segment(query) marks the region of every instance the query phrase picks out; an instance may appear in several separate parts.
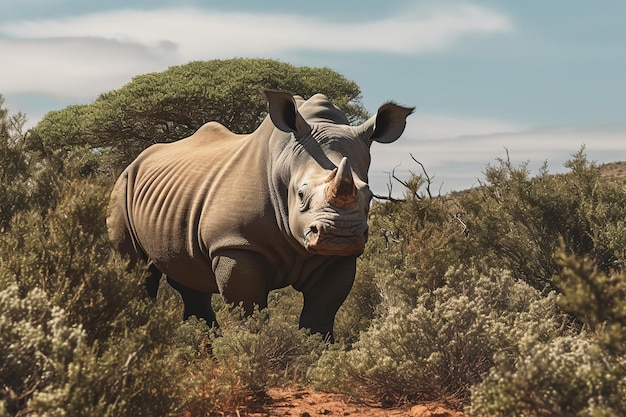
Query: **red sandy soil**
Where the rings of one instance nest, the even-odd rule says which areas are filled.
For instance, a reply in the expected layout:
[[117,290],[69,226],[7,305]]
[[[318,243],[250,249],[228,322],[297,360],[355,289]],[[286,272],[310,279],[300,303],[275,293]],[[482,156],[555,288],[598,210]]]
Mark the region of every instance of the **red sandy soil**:
[[378,406],[365,404],[346,395],[317,392],[306,389],[297,390],[287,389],[270,389],[268,393],[270,397],[264,406],[256,410],[239,409],[230,415],[241,417],[309,417],[325,416],[354,417],[358,416],[371,417],[467,417],[461,412],[449,410],[436,404],[410,406],[390,409]]

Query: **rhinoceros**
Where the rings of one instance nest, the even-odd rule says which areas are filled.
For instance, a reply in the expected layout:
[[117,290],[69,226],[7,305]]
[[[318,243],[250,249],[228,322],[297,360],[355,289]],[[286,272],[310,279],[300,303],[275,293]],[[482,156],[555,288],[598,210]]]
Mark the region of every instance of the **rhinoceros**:
[[367,217],[372,194],[368,186],[371,142],[389,143],[396,141],[404,131],[407,117],[414,110],[390,102],[381,106],[375,116],[358,126],[351,126],[345,114],[320,93],[307,100],[284,91],[265,90],[269,105],[269,114],[255,131],[249,134],[235,134],[219,123],[209,121],[191,136],[173,143],[155,144],[143,151],[121,174],[113,189],[107,217],[108,234],[115,250],[130,258],[130,263],[147,262],[149,266],[145,283],[149,294],[155,298],[162,273],[183,298],[185,319],[193,315],[217,326],[210,295],[219,292],[228,303],[241,304],[248,315],[257,307],[265,308],[269,291],[291,285],[303,294],[304,301],[299,326],[332,337],[335,315],[354,283],[357,257],[363,252],[368,236]]

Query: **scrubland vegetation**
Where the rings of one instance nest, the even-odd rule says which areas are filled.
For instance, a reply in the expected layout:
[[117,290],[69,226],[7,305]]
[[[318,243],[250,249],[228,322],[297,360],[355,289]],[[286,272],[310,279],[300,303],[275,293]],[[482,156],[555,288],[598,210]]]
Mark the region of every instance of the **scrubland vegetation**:
[[[514,167],[506,157],[487,167],[481,187],[445,196],[429,197],[425,175],[410,178],[403,201],[373,203],[369,244],[359,263],[355,286],[337,316],[335,345],[330,345],[296,327],[302,298],[291,288],[271,293],[269,308],[244,321],[236,309],[220,308],[218,318],[223,325],[219,336],[195,319],[182,323],[182,302],[164,283],[157,303],[144,297],[140,269],[128,272],[125,263],[110,251],[104,222],[110,187],[131,150],[149,145],[130,136],[115,145],[113,132],[99,132],[92,126],[112,108],[111,96],[132,104],[147,96],[130,91],[140,77],[124,89],[104,95],[92,104],[49,114],[34,130],[23,131],[24,115],[12,114],[0,106],[0,416],[201,416],[226,414],[263,398],[269,387],[300,386],[346,393],[387,406],[436,401],[474,416],[626,416],[626,184],[602,177],[600,168],[580,151],[567,163],[568,173],[553,175],[546,168],[532,176],[524,165]],[[280,74],[294,75],[274,62],[251,60],[254,82],[264,83]],[[147,124],[155,112],[128,111],[128,119],[110,118],[130,129]],[[321,78],[350,87],[346,80],[326,69]],[[343,97],[360,111],[357,87]],[[172,98],[153,100],[153,111]],[[204,106],[202,99],[187,91],[187,98]],[[309,81],[312,90],[324,89]]]

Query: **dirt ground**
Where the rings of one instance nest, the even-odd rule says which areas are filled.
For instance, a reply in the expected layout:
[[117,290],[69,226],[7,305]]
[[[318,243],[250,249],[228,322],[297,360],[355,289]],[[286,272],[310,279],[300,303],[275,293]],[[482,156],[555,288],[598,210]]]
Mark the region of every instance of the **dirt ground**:
[[613,162],[611,163],[607,163],[600,166],[600,172],[602,177],[610,178],[620,180],[626,179],[626,162]]
[[446,409],[436,404],[411,406],[401,408],[387,409],[374,405],[365,404],[345,395],[316,392],[307,389],[299,390],[288,390],[270,389],[269,394],[270,398],[264,407],[258,410],[237,410],[233,415],[240,417],[288,417],[347,416],[382,417],[466,417],[463,413]]

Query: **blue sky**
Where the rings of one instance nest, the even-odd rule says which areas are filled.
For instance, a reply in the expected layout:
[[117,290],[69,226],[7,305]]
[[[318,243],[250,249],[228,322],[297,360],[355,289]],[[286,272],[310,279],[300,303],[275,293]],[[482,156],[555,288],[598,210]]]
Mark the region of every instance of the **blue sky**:
[[33,125],[48,111],[94,100],[101,93],[120,87],[137,75],[192,61],[236,57],[272,58],[298,65],[332,68],[360,85],[366,107],[373,114],[381,103],[390,100],[416,107],[403,138],[391,145],[374,144],[370,179],[375,192],[386,193],[387,173],[395,168],[399,176],[420,170],[408,154],[413,154],[434,177],[434,188],[446,191],[476,186],[487,164],[506,156],[506,148],[515,163],[529,161],[532,170],[547,160],[550,172],[563,172],[563,163],[584,144],[590,158],[599,162],[626,160],[626,1],[618,0],[445,1],[387,0],[383,2],[320,0],[313,2],[285,1],[143,1],[23,0],[16,2],[3,1],[0,22],[0,91],[10,112],[24,111]]

